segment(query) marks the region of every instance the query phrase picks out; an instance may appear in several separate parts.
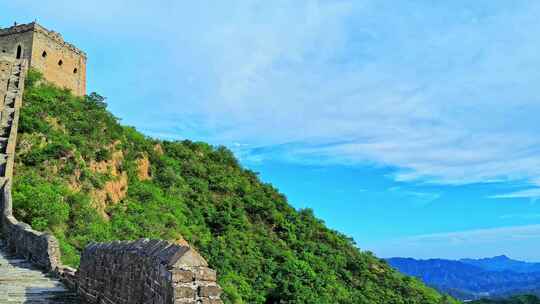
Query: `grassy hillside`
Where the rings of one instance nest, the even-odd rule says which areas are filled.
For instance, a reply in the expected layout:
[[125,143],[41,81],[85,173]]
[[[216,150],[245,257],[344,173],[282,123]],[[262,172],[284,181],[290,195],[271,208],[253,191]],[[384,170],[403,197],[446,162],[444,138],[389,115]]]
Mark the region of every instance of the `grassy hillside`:
[[296,210],[289,205],[286,198],[273,187],[260,181],[256,173],[241,167],[231,152],[223,147],[213,147],[205,143],[186,141],[161,141],[145,137],[132,128],[123,126],[107,110],[103,98],[95,94],[82,98],[73,96],[70,92],[40,82],[38,73],[31,71],[28,77],[20,123],[13,194],[16,216],[37,229],[52,231],[60,240],[65,263],[76,265],[82,248],[90,241],[104,241],[145,237],[166,239],[176,242],[186,241],[195,246],[218,272],[226,303],[422,303],[455,303],[414,279],[403,276],[369,253],[361,252],[350,238],[327,228],[322,221],[314,217],[311,210]]

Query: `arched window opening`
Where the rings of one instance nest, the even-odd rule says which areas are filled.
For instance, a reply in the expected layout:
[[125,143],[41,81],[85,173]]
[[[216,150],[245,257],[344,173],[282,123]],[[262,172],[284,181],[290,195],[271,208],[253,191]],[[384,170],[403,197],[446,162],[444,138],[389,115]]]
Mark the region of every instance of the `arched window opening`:
[[58,65],[61,66],[63,65],[63,61],[61,60],[59,60]]
[[18,45],[17,49],[16,58],[17,59],[21,59],[22,55],[22,49],[21,45]]
[[43,51],[42,56],[44,58],[48,57],[47,56],[47,52],[45,51]]
[[76,68],[74,68],[73,73],[76,74],[78,73],[78,69]]

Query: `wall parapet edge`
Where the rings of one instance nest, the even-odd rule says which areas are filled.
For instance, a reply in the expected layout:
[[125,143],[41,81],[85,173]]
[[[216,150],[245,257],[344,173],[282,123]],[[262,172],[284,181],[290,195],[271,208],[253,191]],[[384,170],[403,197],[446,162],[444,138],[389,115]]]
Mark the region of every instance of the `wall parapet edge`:
[[61,35],[57,32],[48,30],[36,22],[30,22],[32,23],[16,25],[8,28],[0,29],[0,37],[32,31],[35,32],[39,32],[45,35],[74,52],[80,55],[86,59],[87,56],[85,52],[81,50],[71,43],[65,41]]
[[216,282],[217,276],[215,271],[209,268],[205,260],[195,250],[188,246],[182,246],[161,240],[140,239],[136,241],[117,241],[109,243],[94,243],[87,246],[82,254],[80,267],[77,273],[79,293],[88,303],[118,303],[191,304],[201,303],[206,304],[221,304],[221,289]]

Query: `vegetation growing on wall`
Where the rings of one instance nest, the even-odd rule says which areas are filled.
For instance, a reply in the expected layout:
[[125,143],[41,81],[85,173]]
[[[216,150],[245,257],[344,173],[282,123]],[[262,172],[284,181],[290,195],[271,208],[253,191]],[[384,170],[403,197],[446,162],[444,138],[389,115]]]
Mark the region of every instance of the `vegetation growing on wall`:
[[160,141],[148,138],[130,127],[121,126],[116,118],[106,110],[104,99],[96,94],[77,98],[68,91],[40,82],[38,73],[30,71],[20,121],[13,194],[16,216],[36,229],[50,231],[60,240],[64,263],[77,266],[80,250],[91,241],[110,241],[115,239],[158,238],[179,242],[186,240],[200,251],[219,274],[219,283],[225,290],[225,303],[365,303],[404,304],[457,303],[453,299],[440,295],[417,280],[400,274],[368,252],[361,252],[350,238],[330,229],[308,209],[296,210],[289,205],[286,198],[271,185],[261,182],[256,173],[242,168],[229,149],[191,141]]

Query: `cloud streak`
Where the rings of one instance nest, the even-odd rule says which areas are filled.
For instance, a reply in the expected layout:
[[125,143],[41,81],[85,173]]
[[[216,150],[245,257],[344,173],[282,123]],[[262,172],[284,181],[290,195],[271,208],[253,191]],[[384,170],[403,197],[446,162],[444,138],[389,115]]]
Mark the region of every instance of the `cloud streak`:
[[535,200],[539,199],[540,197],[540,188],[534,188],[526,190],[525,190],[496,195],[490,196],[490,198],[502,199],[521,198],[529,198]]
[[379,245],[374,245],[372,249],[383,256],[388,257],[399,255],[400,256],[410,256],[420,258],[447,258],[456,259],[466,257],[481,257],[492,256],[496,254],[506,254],[516,258],[531,260],[538,259],[535,252],[539,246],[537,245],[540,240],[540,225],[527,225],[525,226],[515,226],[498,228],[480,229],[447,233],[431,234],[421,235],[399,239]]
[[[136,5],[122,1],[105,2],[100,0],[75,6],[65,1],[56,0],[45,6],[25,0],[6,4],[15,10],[35,11],[83,29],[95,37],[116,35],[120,39],[137,37],[153,46],[154,57],[134,44],[132,52],[139,51],[141,67],[126,68],[126,88],[142,90],[138,101],[128,100],[115,106],[126,110],[128,122],[135,121],[146,133],[167,137],[189,137],[232,146],[244,159],[259,160],[278,158],[296,162],[321,162],[357,165],[368,163],[395,168],[394,178],[399,181],[418,181],[453,185],[491,182],[528,181],[530,189],[491,197],[496,198],[538,197],[540,193],[540,126],[537,122],[540,109],[540,70],[539,3],[532,1],[501,2],[497,1],[455,1],[437,5],[429,1],[396,2],[392,1],[242,1],[186,3],[163,1],[158,5],[141,2]],[[119,66],[105,55],[101,66]],[[109,96],[116,97],[116,88],[103,84],[97,83],[111,90]],[[153,84],[145,80],[159,75],[160,81]]]
[[417,243],[417,242],[422,243],[426,242],[428,243],[447,242],[455,244],[464,244],[462,245],[470,244],[483,243],[520,240],[529,239],[535,239],[540,238],[540,225],[529,225],[525,226],[506,227],[489,229],[482,229],[458,232],[434,234],[421,235],[405,239],[404,242]]
[[[532,180],[540,178],[540,141],[536,136],[540,128],[535,122],[540,105],[537,88],[540,42],[531,29],[540,29],[535,13],[540,13],[539,4],[522,2],[513,8],[503,6],[452,4],[453,13],[426,3],[390,5],[364,1],[360,6],[343,0],[339,2],[314,2],[284,9],[264,5],[253,11],[241,11],[247,17],[220,25],[218,30],[209,31],[204,40],[211,49],[220,48],[221,56],[213,57],[212,66],[215,89],[200,106],[205,124],[214,130],[213,139],[219,142],[243,142],[248,146],[288,147],[284,154],[289,160],[304,161],[314,160],[352,164],[374,163],[397,168],[395,179],[401,181],[424,181],[446,184]],[[537,195],[538,189],[513,194],[522,197]],[[279,157],[281,154],[266,154],[265,157]]]

